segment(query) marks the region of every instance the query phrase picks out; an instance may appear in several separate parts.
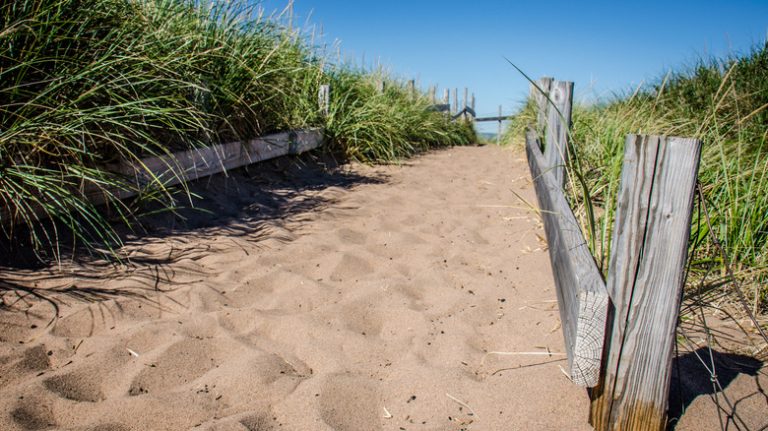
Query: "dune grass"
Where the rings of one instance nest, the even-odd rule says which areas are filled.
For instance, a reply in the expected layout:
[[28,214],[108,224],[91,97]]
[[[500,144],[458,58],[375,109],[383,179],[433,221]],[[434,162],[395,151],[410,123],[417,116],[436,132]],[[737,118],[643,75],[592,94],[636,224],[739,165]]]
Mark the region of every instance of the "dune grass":
[[[121,243],[113,228],[115,221],[137,227],[136,209],[149,199],[172,211],[187,195],[176,188],[168,188],[158,179],[141,191],[136,199],[121,202],[115,192],[137,186],[103,167],[118,160],[135,161],[143,157],[258,136],[267,132],[306,127],[325,127],[335,149],[354,159],[368,162],[389,161],[430,146],[469,143],[473,137],[467,127],[451,123],[439,114],[426,112],[424,95],[410,96],[395,78],[330,62],[308,37],[280,16],[264,17],[251,1],[141,0],[20,0],[0,5],[0,193],[2,235],[16,247],[37,249],[41,259],[58,258],[62,246],[72,250],[77,244],[110,253]],[[331,113],[326,118],[317,107],[318,87],[327,82],[333,86]],[[103,188],[108,205],[95,207],[81,193],[87,183]],[[385,79],[388,89],[382,96],[373,91],[373,79]]]
[[[575,105],[573,113],[572,143],[588,193],[570,187],[569,197],[582,222],[583,229],[602,268],[607,269],[616,200],[622,164],[624,140],[627,133],[657,134],[700,138],[703,143],[699,180],[711,218],[714,233],[710,232],[703,213],[694,210],[691,242],[694,271],[709,271],[724,277],[727,263],[750,285],[751,303],[755,312],[768,312],[768,288],[765,283],[768,277],[768,68],[768,44],[754,48],[744,55],[718,59],[701,60],[681,71],[667,74],[653,83],[590,105]],[[520,113],[507,132],[506,141],[519,140],[526,125],[536,123],[533,107],[530,102]],[[724,262],[717,250],[711,233],[723,244],[730,261]],[[596,216],[593,224],[588,218],[587,205]]]

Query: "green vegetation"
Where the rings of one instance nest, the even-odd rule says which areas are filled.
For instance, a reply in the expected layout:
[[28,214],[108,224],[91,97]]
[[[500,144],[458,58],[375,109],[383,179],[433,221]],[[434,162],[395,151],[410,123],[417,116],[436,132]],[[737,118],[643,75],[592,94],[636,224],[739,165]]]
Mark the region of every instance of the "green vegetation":
[[[578,157],[580,172],[586,183],[587,194],[580,187],[569,190],[572,204],[582,219],[583,229],[591,244],[598,263],[607,268],[612,226],[623,156],[624,139],[627,133],[644,133],[700,138],[704,143],[699,175],[699,180],[711,218],[713,233],[721,241],[738,276],[752,284],[752,304],[756,310],[768,307],[768,288],[764,284],[768,266],[768,44],[755,48],[744,56],[700,61],[683,72],[671,73],[651,85],[639,88],[631,93],[592,105],[575,106],[573,114],[572,142]],[[725,275],[725,264],[716,249],[703,214],[695,209],[692,230],[693,269]],[[525,125],[535,123],[533,106],[529,103],[507,133],[507,140],[521,138]],[[587,220],[586,205],[590,205],[596,215],[594,225]]]
[[[121,243],[112,226],[116,219],[132,226],[141,203],[152,200],[171,210],[177,203],[175,192],[158,179],[131,201],[120,201],[114,192],[137,186],[103,167],[118,160],[136,161],[143,157],[256,136],[272,131],[306,127],[325,127],[334,149],[353,159],[368,162],[389,161],[432,146],[470,143],[474,136],[467,126],[451,123],[441,114],[426,111],[425,96],[410,94],[402,83],[388,76],[330,63],[322,51],[280,17],[261,17],[250,1],[142,0],[18,0],[0,5],[0,201],[7,212],[0,213],[4,238],[57,258],[62,237],[71,238],[73,244],[111,248]],[[332,84],[332,105],[327,118],[319,112],[316,100],[320,84]],[[94,184],[103,188],[108,205],[96,208],[82,194],[83,185]],[[377,79],[386,82],[385,94],[374,91]],[[52,226],[43,222],[48,217],[58,222]]]

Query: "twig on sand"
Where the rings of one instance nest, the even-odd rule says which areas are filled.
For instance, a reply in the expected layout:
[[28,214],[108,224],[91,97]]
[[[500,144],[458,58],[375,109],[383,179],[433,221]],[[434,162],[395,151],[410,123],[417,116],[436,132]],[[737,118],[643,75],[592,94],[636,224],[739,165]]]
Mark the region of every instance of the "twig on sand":
[[467,404],[447,393],[446,392],[446,396],[452,400],[465,407],[471,412],[471,415],[478,419],[479,419],[479,417],[471,407]]
[[384,416],[383,417],[387,419],[391,419],[393,416],[388,410],[386,407],[383,407],[384,412]]
[[[519,365],[515,367],[508,367],[495,370],[494,372],[489,375],[493,376],[499,373],[505,371],[517,370],[519,369],[526,368],[543,365],[564,361],[567,359],[565,358],[559,358],[561,359],[556,359],[543,362],[540,362],[532,364],[523,365]],[[564,372],[563,368],[558,365],[563,372]]]
[[487,352],[482,358],[480,362],[481,366],[484,364],[486,357],[490,355],[509,356],[564,356],[567,354],[558,352],[551,352],[548,348],[547,351],[523,352],[511,352],[495,351]]

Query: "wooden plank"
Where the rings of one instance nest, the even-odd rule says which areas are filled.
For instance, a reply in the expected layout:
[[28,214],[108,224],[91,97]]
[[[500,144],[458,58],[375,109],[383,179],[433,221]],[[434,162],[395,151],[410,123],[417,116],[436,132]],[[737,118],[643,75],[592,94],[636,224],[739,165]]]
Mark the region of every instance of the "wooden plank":
[[145,158],[139,162],[123,164],[116,169],[117,172],[134,178],[137,184],[142,187],[160,178],[166,187],[197,179],[262,161],[286,155],[299,154],[320,146],[322,142],[322,130],[312,129],[272,134],[245,142],[235,142],[179,152],[166,156]]
[[475,118],[475,122],[487,122],[491,121],[495,122],[511,120],[515,117],[512,115],[507,116],[501,115],[502,116],[484,117],[479,117]]
[[[318,147],[323,144],[323,129],[308,129],[267,135],[244,143],[238,142],[223,144],[183,151],[164,156],[146,158],[136,162],[116,164],[104,167],[108,170],[132,178],[133,188],[122,190],[101,188],[91,183],[84,184],[79,191],[92,205],[103,205],[115,198],[124,199],[137,195],[142,189],[154,182],[160,181],[166,187],[233,169],[254,163],[285,155],[299,154]],[[0,218],[3,224],[10,224],[11,212],[6,206],[0,209]],[[35,210],[38,217],[47,217],[42,207]]]
[[596,385],[599,377],[608,300],[605,284],[583,236],[578,223],[566,200],[561,187],[554,176],[548,169],[534,131],[530,130],[526,137],[526,151],[547,238],[549,253],[554,275],[561,321],[565,342],[571,378],[575,384],[590,387]]
[[546,135],[546,142],[544,152],[544,156],[558,183],[561,187],[565,185],[566,173],[566,163],[568,159],[568,141],[571,122],[572,101],[574,84],[572,82],[554,81],[551,86],[549,96],[550,105],[547,112]]
[[458,104],[458,89],[454,87],[453,92],[453,104],[451,114],[453,115],[457,113],[459,109]]
[[450,105],[446,104],[438,104],[430,106],[426,109],[429,111],[446,112],[450,111]]
[[452,117],[453,121],[461,117],[464,117],[465,122],[468,117],[469,116],[473,118],[474,118],[475,114],[474,109],[473,111],[471,107],[466,107]]
[[612,325],[608,333],[604,371],[600,384],[590,394],[592,400],[590,421],[597,431],[618,430],[664,430],[666,426],[667,404],[676,328],[683,285],[690,230],[691,214],[701,146],[699,141],[691,139],[629,135],[626,141],[609,268],[607,288],[613,305]]

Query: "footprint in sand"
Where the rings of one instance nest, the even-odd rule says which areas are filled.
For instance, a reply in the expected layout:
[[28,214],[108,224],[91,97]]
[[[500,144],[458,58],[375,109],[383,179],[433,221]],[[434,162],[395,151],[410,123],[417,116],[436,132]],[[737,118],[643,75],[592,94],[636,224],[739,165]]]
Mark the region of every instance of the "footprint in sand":
[[134,396],[149,393],[168,391],[189,383],[202,376],[221,362],[220,345],[210,340],[188,339],[176,343],[172,345],[152,363],[154,366],[143,369],[133,381],[129,390],[129,395]]
[[366,241],[366,235],[360,232],[350,229],[346,228],[342,228],[337,231],[337,235],[343,244],[358,245],[364,245]]
[[89,355],[86,363],[75,369],[65,373],[48,377],[42,382],[45,388],[59,396],[73,401],[96,402],[102,401],[107,398],[103,391],[105,384],[111,382],[110,375],[116,370],[120,370],[127,364],[131,362],[131,357],[122,345],[112,345],[112,347],[105,346],[105,351],[96,353],[93,357]]
[[382,429],[380,420],[382,408],[379,394],[374,383],[368,379],[360,376],[336,374],[329,376],[320,391],[320,413],[324,422],[337,431],[353,431],[368,430],[372,431]]
[[250,415],[240,420],[239,423],[248,431],[272,431],[276,429],[276,425],[274,420],[271,415],[263,414],[253,414],[255,415]]
[[49,429],[57,426],[53,410],[49,404],[42,398],[27,396],[23,398],[11,412],[11,417],[16,424],[24,430],[36,430]]
[[133,428],[117,423],[108,423],[96,425],[92,427],[86,428],[85,431],[131,431]]
[[361,277],[370,274],[374,272],[374,268],[367,260],[349,253],[344,253],[341,259],[333,271],[330,276],[331,280],[339,282],[342,281]]
[[82,370],[45,379],[43,383],[46,388],[60,396],[70,400],[77,401],[96,402],[104,400],[105,397],[101,390],[101,380],[98,375],[86,370]]

